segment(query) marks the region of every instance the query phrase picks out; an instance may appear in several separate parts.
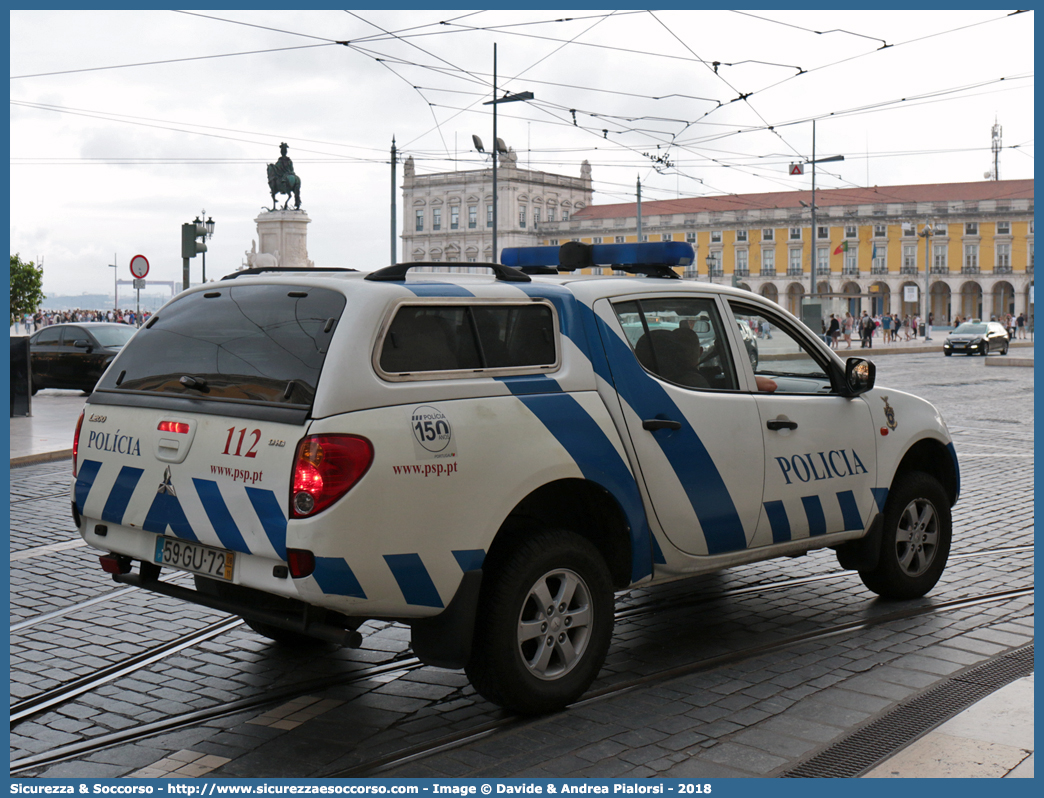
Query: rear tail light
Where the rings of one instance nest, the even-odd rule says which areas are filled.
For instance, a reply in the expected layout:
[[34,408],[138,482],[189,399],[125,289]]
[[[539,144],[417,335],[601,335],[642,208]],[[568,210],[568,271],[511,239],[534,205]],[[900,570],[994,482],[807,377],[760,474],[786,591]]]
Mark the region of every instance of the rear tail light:
[[347,493],[367,471],[372,463],[374,455],[373,445],[365,438],[348,435],[317,435],[307,437],[299,444],[293,471],[291,490],[290,513],[291,518],[302,518],[311,516],[321,511]]
[[79,416],[76,426],[72,448],[72,474],[74,478],[77,476],[78,464],[77,458],[79,437],[81,429],[85,416],[85,411],[82,411]]
[[287,559],[290,575],[294,578],[301,578],[309,576],[314,572],[315,566],[315,556],[311,551],[298,549],[287,549]]

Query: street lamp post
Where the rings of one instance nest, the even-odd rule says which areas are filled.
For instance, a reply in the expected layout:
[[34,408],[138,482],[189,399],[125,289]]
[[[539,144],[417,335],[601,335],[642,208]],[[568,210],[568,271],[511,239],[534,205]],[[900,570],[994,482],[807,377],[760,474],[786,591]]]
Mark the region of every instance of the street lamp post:
[[925,242],[925,278],[924,301],[924,309],[923,318],[925,326],[925,341],[930,340],[930,328],[928,324],[928,316],[930,309],[930,239],[933,233],[931,225],[926,221],[925,225],[918,235],[924,238]]
[[118,310],[118,263],[117,254],[114,252],[114,263],[107,265],[114,269],[114,311]]
[[[212,218],[208,218],[204,224],[205,233],[203,237],[204,241],[210,239],[214,233],[215,223]],[[202,250],[202,282],[206,283],[206,248]],[[204,209],[199,217],[195,220],[196,225],[200,223],[201,218],[206,217],[206,213]]]
[[497,177],[497,166],[500,152],[498,144],[497,131],[497,105],[502,103],[531,100],[535,97],[532,92],[526,91],[497,98],[497,46],[494,42],[493,69],[493,99],[482,104],[493,106],[493,171],[492,175],[493,187],[493,217],[492,248],[493,262],[499,262],[497,247],[498,210]]

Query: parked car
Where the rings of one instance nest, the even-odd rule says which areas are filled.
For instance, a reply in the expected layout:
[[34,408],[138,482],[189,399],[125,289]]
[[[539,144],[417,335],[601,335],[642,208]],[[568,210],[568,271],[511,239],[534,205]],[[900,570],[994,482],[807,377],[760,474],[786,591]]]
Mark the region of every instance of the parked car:
[[30,336],[30,357],[33,395],[39,390],[49,388],[76,389],[90,393],[110,363],[136,332],[135,326],[116,323],[84,323],[50,325]]
[[1002,324],[995,322],[983,322],[975,320],[961,324],[949,333],[943,344],[944,355],[949,356],[955,353],[962,353],[970,355],[987,355],[991,352],[998,351],[1004,356],[1008,353],[1010,342],[1008,334]]
[[[693,248],[684,242],[599,246],[569,242],[551,265],[508,249],[491,274],[407,274],[430,263],[397,264],[365,275],[350,269],[250,269],[186,291],[164,306],[121,352],[91,395],[75,432],[71,492],[74,525],[116,581],[241,616],[257,633],[294,646],[313,638],[357,648],[367,619],[393,620],[410,626],[412,651],[427,665],[463,669],[481,696],[520,713],[553,712],[582,696],[605,661],[614,623],[614,592],[828,547],[874,592],[890,599],[915,599],[933,589],[947,562],[960,473],[952,440],[936,408],[904,391],[875,387],[875,364],[857,356],[844,361],[776,302],[736,288],[678,279],[674,268],[692,262]],[[559,275],[593,261],[643,277]],[[743,330],[766,329],[773,335],[758,342],[756,363]],[[170,570],[194,573],[195,587],[159,577]]]

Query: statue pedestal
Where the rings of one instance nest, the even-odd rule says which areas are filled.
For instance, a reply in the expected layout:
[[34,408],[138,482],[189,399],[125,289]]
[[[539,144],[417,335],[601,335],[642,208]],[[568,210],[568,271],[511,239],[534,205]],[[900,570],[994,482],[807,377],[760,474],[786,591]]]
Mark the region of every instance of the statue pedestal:
[[307,226],[311,220],[305,211],[299,210],[264,211],[255,219],[259,242],[258,253],[268,253],[276,256],[280,267],[312,268],[315,264],[307,257]]

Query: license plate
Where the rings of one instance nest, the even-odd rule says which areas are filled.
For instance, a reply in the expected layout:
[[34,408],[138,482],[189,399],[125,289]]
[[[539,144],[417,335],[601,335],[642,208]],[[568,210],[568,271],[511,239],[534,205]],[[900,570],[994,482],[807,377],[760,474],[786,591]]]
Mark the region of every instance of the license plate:
[[235,557],[234,553],[199,544],[168,537],[157,537],[154,560],[157,564],[227,581],[232,580]]

